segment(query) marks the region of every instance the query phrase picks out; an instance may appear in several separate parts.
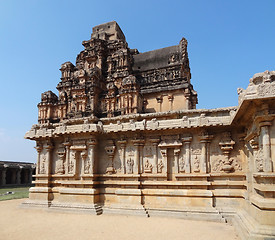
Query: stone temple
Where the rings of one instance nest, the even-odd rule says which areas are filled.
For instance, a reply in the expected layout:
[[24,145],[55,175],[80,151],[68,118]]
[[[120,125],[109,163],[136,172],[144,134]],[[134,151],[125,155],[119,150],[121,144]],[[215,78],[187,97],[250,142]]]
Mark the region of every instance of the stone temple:
[[26,134],[25,138],[36,141],[36,148],[38,153],[35,186],[30,189],[30,198],[24,205],[94,212],[95,214],[114,213],[138,214],[146,216],[160,215],[214,221],[229,221],[233,223],[242,239],[275,239],[275,175],[274,171],[275,157],[275,70],[256,74],[250,80],[247,89],[238,89],[239,105],[235,107],[196,110],[197,94],[190,81],[191,77],[187,49],[187,40],[182,38],[178,45],[142,53],[135,49],[130,49],[117,22],[110,22],[94,27],[90,40],[81,42],[85,49],[78,54],[75,65],[68,61],[60,66],[61,80],[57,86],[59,97],[50,91],[43,93],[38,107],[39,111],[38,122]]

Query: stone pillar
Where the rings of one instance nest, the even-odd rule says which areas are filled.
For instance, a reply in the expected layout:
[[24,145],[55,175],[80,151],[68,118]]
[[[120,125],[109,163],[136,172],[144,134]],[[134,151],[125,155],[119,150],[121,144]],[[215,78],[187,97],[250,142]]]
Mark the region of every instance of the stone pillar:
[[53,146],[51,144],[47,144],[46,147],[45,146],[47,152],[46,155],[47,168],[46,173],[48,176],[51,174],[52,157],[51,154],[52,156],[52,152]]
[[36,175],[40,174],[39,173],[40,167],[40,160],[41,154],[43,147],[41,145],[37,144],[38,145],[34,148],[37,150],[37,162],[36,171]]
[[179,173],[179,155],[181,150],[179,148],[175,148],[174,150],[174,154],[175,162],[176,173]]
[[153,173],[158,173],[158,145],[160,140],[158,139],[150,139],[151,142],[154,147],[155,150],[154,161]]
[[90,168],[90,172],[91,174],[95,174],[96,173],[96,169],[95,154],[95,149],[96,143],[97,145],[96,139],[92,139],[86,144],[88,144],[89,158],[90,164],[91,164]]
[[192,137],[184,137],[183,139],[182,137],[183,144],[184,142],[185,154],[185,172],[187,173],[191,173],[191,164],[190,149],[190,144],[192,140]]
[[119,140],[118,142],[120,145],[121,153],[120,158],[121,156],[121,169],[123,174],[124,174],[126,173],[126,169],[125,156],[126,145],[127,141],[125,140]]
[[17,173],[16,184],[19,185],[21,184],[21,175],[22,167],[20,166],[18,170],[17,168]]
[[259,127],[260,125],[260,131],[261,141],[263,149],[263,171],[266,172],[272,172],[273,170],[272,162],[271,157],[271,146],[270,141],[269,126],[273,125],[271,121],[262,121],[264,122],[260,122]]
[[32,168],[30,168],[29,171],[29,176],[28,183],[31,184],[32,184]]
[[65,146],[66,152],[65,168],[65,174],[68,174],[69,172],[69,167],[70,153],[70,149],[71,143],[69,142],[65,142],[63,145]]
[[6,169],[8,168],[4,167],[2,170],[2,186],[5,186],[6,184]]

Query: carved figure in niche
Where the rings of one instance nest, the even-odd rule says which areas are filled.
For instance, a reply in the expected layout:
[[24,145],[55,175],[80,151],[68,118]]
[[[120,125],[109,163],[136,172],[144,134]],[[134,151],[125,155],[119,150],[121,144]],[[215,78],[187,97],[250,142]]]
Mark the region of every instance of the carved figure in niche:
[[194,172],[200,172],[200,162],[196,154],[194,161]]
[[179,165],[179,171],[181,172],[185,172],[185,162],[183,158],[181,158]]
[[134,160],[130,158],[128,159],[127,160],[127,173],[129,174],[133,174],[133,170]]
[[144,166],[144,172],[147,173],[151,173],[152,171],[153,166],[152,166],[151,162],[150,164],[148,159],[147,159]]
[[85,174],[89,174],[90,172],[90,166],[91,168],[90,160],[86,160],[85,163],[84,168],[84,172]]
[[71,174],[74,172],[74,161],[72,160],[70,160],[68,168],[68,173]]
[[259,149],[256,154],[255,156],[255,160],[256,168],[258,172],[263,172],[263,150],[261,149]]
[[161,161],[160,161],[157,166],[157,171],[158,173],[162,173],[162,169],[164,168],[163,162]]
[[46,159],[45,155],[42,159],[40,167],[40,174],[45,174],[46,172],[46,165],[45,167],[46,163]]

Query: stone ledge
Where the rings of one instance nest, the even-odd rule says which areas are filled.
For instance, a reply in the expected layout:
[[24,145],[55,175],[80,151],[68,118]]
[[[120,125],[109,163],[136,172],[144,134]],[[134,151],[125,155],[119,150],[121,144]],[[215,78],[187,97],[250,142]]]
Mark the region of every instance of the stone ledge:
[[60,188],[59,191],[60,194],[69,194],[86,195],[94,195],[99,194],[99,193],[98,189],[94,189],[80,188]]
[[271,210],[275,210],[275,198],[264,198],[260,196],[258,196],[254,195],[250,197],[250,200],[253,204],[261,209]]
[[213,195],[211,191],[210,190],[194,189],[153,189],[142,189],[142,193],[143,195],[152,196],[174,196],[193,197],[204,197],[211,198]]

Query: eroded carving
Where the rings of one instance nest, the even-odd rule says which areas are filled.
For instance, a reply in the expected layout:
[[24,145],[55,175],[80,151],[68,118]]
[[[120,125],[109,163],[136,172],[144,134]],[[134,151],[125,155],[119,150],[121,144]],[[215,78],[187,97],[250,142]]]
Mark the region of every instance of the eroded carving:
[[133,174],[133,172],[134,160],[132,158],[128,158],[130,159],[127,159],[126,164],[127,162],[127,169],[126,167],[127,170],[128,175],[129,174]]

